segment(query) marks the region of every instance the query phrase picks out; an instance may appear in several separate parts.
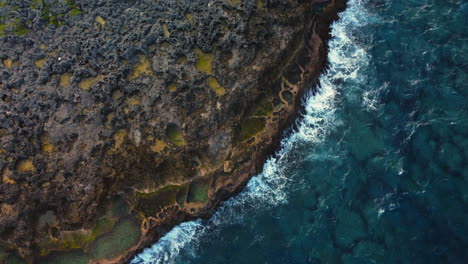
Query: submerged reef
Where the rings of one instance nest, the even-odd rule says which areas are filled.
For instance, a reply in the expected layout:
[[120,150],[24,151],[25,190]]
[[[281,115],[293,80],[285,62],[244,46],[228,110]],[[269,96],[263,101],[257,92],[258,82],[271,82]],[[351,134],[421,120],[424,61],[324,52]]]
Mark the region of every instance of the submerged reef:
[[290,125],[301,109],[301,96],[316,80],[325,63],[330,24],[345,6],[345,0],[241,0],[150,1],[90,0],[27,0],[0,2],[0,264],[15,261],[31,263],[124,263],[179,222],[209,217],[220,203],[240,191],[248,180],[260,170],[266,157],[274,152],[283,130]]

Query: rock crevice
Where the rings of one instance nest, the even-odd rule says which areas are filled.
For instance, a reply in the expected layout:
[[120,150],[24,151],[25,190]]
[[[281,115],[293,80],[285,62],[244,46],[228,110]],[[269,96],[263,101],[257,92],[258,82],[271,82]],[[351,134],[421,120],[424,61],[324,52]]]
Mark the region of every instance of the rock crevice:
[[[221,202],[239,192],[250,178],[260,171],[266,157],[274,153],[283,130],[289,126],[301,110],[300,100],[305,91],[313,86],[325,64],[330,24],[345,6],[345,1],[255,0],[233,1],[216,0],[176,1],[121,1],[28,0],[0,5],[0,174],[0,262],[19,257],[30,263],[42,262],[49,263],[65,259],[96,263],[119,263],[128,261],[135,253],[156,240],[177,223],[201,217],[207,218]],[[127,239],[117,246],[111,243],[122,235]]]

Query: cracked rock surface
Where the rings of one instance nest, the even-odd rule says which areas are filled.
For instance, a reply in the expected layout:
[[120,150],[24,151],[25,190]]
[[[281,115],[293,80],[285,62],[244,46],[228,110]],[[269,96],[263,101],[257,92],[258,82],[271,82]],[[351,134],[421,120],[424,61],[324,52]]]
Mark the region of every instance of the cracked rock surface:
[[[207,217],[219,203],[239,191],[249,178],[260,170],[266,156],[274,151],[282,130],[293,120],[299,109],[301,95],[319,73],[324,62],[329,24],[344,1],[261,0],[197,0],[191,1],[151,0],[26,0],[0,3],[0,263],[19,257],[30,263],[38,261],[49,263],[73,259],[74,263],[115,263],[127,261],[134,253],[155,240],[176,223],[199,217]],[[111,244],[123,237],[122,244]]]

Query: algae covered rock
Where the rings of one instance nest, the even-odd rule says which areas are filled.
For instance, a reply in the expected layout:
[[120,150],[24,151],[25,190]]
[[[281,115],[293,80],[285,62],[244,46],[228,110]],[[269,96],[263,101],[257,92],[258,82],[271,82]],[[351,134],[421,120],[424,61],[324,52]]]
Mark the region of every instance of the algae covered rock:
[[[61,263],[70,259],[85,263],[106,259],[123,262],[179,222],[197,217],[207,217],[218,204],[240,190],[251,176],[258,172],[266,156],[274,150],[281,132],[298,113],[301,95],[319,73],[324,63],[329,25],[345,1],[255,0],[136,1],[106,0],[26,0],[0,2],[0,261],[21,257],[28,262]],[[122,236],[127,239],[117,243]]]

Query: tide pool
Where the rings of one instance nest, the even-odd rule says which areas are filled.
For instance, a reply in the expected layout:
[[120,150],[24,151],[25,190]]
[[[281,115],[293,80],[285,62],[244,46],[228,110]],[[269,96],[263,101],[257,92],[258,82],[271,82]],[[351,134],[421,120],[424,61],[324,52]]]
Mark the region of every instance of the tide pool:
[[242,263],[466,263],[468,259],[468,105],[468,64],[468,32],[465,20],[468,15],[468,2],[457,0],[424,0],[412,1],[390,0],[350,0],[348,7],[333,26],[329,57],[329,69],[321,77],[319,91],[315,96],[308,94],[304,100],[306,111],[296,131],[287,132],[276,156],[266,162],[262,173],[252,179],[243,192],[224,203],[211,219],[184,223],[176,227],[157,243],[136,257],[131,263],[191,263],[195,264]]

